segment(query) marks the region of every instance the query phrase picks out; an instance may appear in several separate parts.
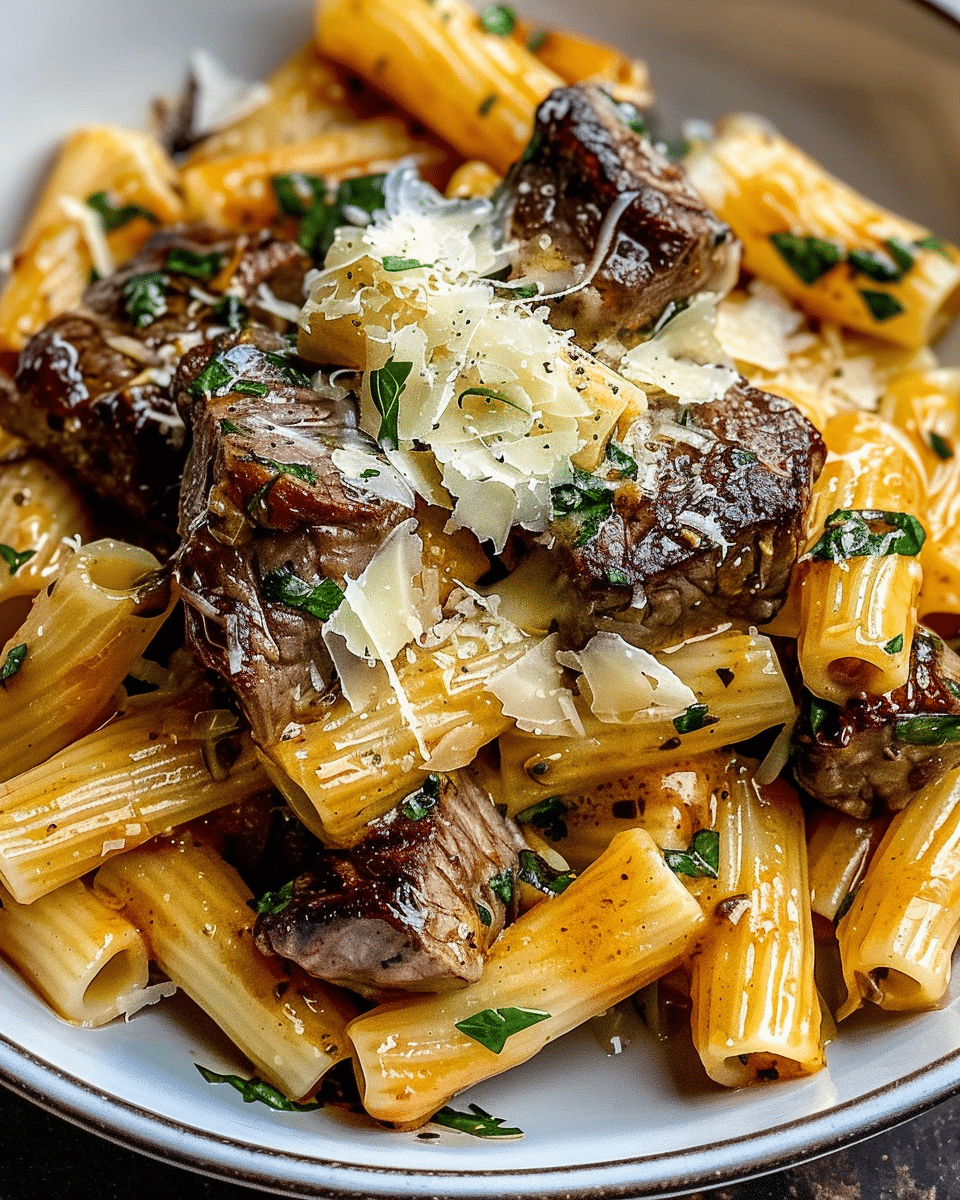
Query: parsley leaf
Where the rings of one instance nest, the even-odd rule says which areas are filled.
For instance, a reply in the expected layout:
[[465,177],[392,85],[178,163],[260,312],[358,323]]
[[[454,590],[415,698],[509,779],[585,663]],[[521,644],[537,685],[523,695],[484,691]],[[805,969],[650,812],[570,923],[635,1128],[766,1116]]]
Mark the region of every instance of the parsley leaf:
[[455,1028],[468,1037],[476,1041],[495,1054],[501,1053],[509,1037],[550,1017],[548,1012],[512,1007],[501,1008],[482,1010],[455,1024]]
[[279,602],[308,613],[320,620],[326,620],[338,609],[343,599],[343,592],[333,580],[325,578],[315,585],[311,585],[296,575],[290,567],[283,567],[269,573],[262,578],[263,595],[269,602]]
[[908,744],[922,746],[941,746],[947,743],[960,742],[960,715],[940,714],[920,714],[912,716],[898,717],[895,722],[894,731],[897,740]]
[[506,906],[512,902],[514,891],[514,878],[511,869],[507,869],[494,876],[488,882],[489,888]]
[[493,914],[487,906],[477,901],[476,908],[480,921],[483,926],[488,928],[492,926],[493,920]]
[[906,308],[898,298],[890,293],[872,290],[859,289],[859,292],[873,319],[878,323],[888,320],[905,312]]
[[291,880],[275,891],[269,891],[258,897],[247,901],[248,906],[259,914],[272,914],[280,912],[288,906],[293,896],[294,881]]
[[241,427],[229,419],[224,418],[219,420],[219,427],[221,434],[226,435],[233,435],[231,434],[243,435],[247,432]]
[[[882,510],[837,510],[825,520],[823,534],[809,552],[813,561],[830,561],[840,563],[851,557],[884,556],[895,554],[906,556],[917,556],[927,536],[920,522],[911,514]],[[884,524],[891,527],[888,532],[873,532],[870,526],[875,524]]]
[[477,110],[478,116],[486,116],[490,111],[498,98],[497,93],[491,93],[484,98],[478,106]]
[[297,1112],[313,1111],[323,1106],[321,1102],[316,1100],[300,1103],[290,1100],[270,1084],[256,1077],[245,1079],[238,1075],[222,1074],[213,1071],[199,1064],[195,1064],[199,1072],[207,1083],[226,1083],[236,1089],[241,1095],[245,1103],[260,1102],[278,1111]]
[[931,234],[923,238],[915,240],[913,244],[916,248],[929,250],[939,254],[951,261],[951,256],[946,244]]
[[884,651],[889,655],[893,656],[899,653],[903,650],[904,642],[904,637],[902,633],[890,639],[883,647]]
[[223,262],[223,255],[215,251],[204,254],[193,251],[185,247],[173,248],[168,254],[165,265],[167,270],[203,280],[209,280],[220,272]]
[[523,1137],[523,1131],[518,1128],[503,1126],[504,1119],[492,1116],[476,1104],[469,1103],[470,1112],[460,1112],[448,1106],[442,1108],[430,1119],[434,1123],[479,1137]]
[[285,175],[275,175],[270,178],[270,183],[279,208],[283,214],[299,217],[305,216],[312,208],[325,202],[327,191],[326,185],[320,177],[301,173],[292,173]]
[[457,403],[459,407],[463,408],[463,398],[470,396],[475,396],[500,402],[520,411],[526,411],[523,406],[513,401],[499,391],[485,387],[478,386],[466,389],[459,394]]
[[319,177],[299,174],[272,176],[271,183],[282,212],[301,218],[297,240],[300,247],[318,263],[322,263],[334,240],[336,228],[364,222],[349,219],[353,217],[368,218],[385,205],[383,186],[386,175],[380,174],[347,179],[340,183],[332,200],[327,200],[327,187]]
[[146,328],[167,311],[166,291],[169,281],[167,276],[159,272],[150,272],[135,275],[126,280],[122,287],[123,307],[126,314],[137,328]]
[[370,391],[374,405],[381,417],[378,439],[381,443],[395,449],[399,447],[398,423],[400,398],[413,365],[411,362],[398,362],[390,357],[383,367],[370,371]]
[[526,47],[532,54],[538,54],[543,48],[549,36],[549,31],[545,29],[538,29],[531,31],[526,42]]
[[708,707],[705,703],[695,703],[688,706],[684,713],[674,719],[673,724],[678,734],[684,734],[696,731],[702,728],[706,725],[715,723],[716,718],[709,718]]
[[889,239],[884,243],[885,252],[855,249],[848,252],[847,260],[855,270],[877,282],[891,283],[900,281],[913,265],[914,256],[910,249],[896,239]]
[[804,284],[811,285],[841,261],[841,250],[833,243],[811,235],[796,235],[788,233],[772,233],[768,238],[780,255],[793,272]]
[[815,697],[811,697],[809,708],[809,720],[811,732],[816,736],[825,724],[831,712],[831,707],[827,703]]
[[638,473],[638,465],[635,459],[624,451],[621,447],[611,440],[607,444],[605,458],[617,472],[620,479],[636,480]]
[[521,824],[530,824],[541,830],[546,838],[551,841],[560,841],[567,837],[568,829],[563,817],[568,812],[568,806],[558,797],[551,797],[526,808],[516,815],[516,821]]
[[554,518],[575,517],[579,520],[580,528],[573,545],[580,548],[595,537],[601,525],[613,511],[614,494],[606,482],[594,476],[575,470],[572,482],[551,488],[551,498]]
[[663,851],[664,858],[667,864],[676,874],[691,877],[702,877],[717,878],[719,873],[719,834],[717,830],[701,829],[695,835],[686,851],[671,850],[667,849]]
[[435,774],[429,774],[421,788],[410,794],[400,803],[399,808],[402,815],[412,821],[419,821],[425,818],[436,806],[439,800],[440,784],[439,776]]
[[953,457],[955,453],[949,441],[941,435],[932,431],[929,435],[929,442],[934,452],[941,460],[945,461]]
[[243,300],[237,296],[225,294],[212,310],[211,316],[215,322],[225,325],[231,329],[238,329],[244,326],[249,318],[249,308]]
[[385,255],[382,261],[382,265],[387,272],[400,272],[423,267],[428,265],[414,258],[405,258],[394,255]]
[[647,124],[640,110],[630,102],[619,102],[616,106],[621,120],[634,132],[641,135],[647,133]]
[[485,32],[506,38],[512,34],[516,23],[516,18],[512,9],[506,5],[500,4],[495,4],[488,7],[480,13],[479,19],[481,27]]
[[107,191],[99,191],[87,197],[85,203],[99,215],[105,233],[122,227],[137,218],[142,218],[155,225],[160,225],[159,218],[149,210],[137,204],[129,204],[118,207],[111,203]]
[[0,683],[6,691],[7,681],[15,675],[21,668],[27,653],[27,643],[21,643],[11,648],[8,652],[0,671]]
[[241,461],[254,462],[272,469],[279,475],[290,475],[313,486],[318,483],[318,477],[315,471],[308,464],[294,463],[286,463],[271,459],[251,452]]
[[19,568],[35,555],[36,549],[29,549],[24,551],[18,552],[8,545],[0,543],[0,557],[5,561],[8,566],[10,576],[15,575]]
[[530,850],[523,850],[519,852],[518,871],[517,875],[519,880],[546,894],[559,895],[575,880],[574,872],[562,872],[555,869],[539,855]]

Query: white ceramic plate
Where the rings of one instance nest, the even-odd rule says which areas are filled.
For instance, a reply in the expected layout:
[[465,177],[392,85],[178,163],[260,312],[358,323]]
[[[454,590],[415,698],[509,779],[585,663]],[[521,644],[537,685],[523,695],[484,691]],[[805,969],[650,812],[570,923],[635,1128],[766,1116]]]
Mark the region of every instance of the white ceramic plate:
[[[956,990],[942,1009],[904,1019],[854,1018],[828,1052],[829,1069],[810,1080],[736,1092],[713,1088],[690,1057],[658,1046],[640,1026],[625,1054],[608,1059],[585,1030],[549,1047],[536,1061],[474,1090],[466,1097],[526,1132],[522,1141],[482,1141],[448,1131],[432,1141],[376,1129],[328,1109],[307,1115],[278,1114],[243,1102],[233,1090],[203,1084],[194,1062],[225,1071],[240,1067],[217,1032],[183,1000],[96,1033],[60,1024],[11,973],[0,969],[0,1073],[13,1088],[99,1133],[171,1161],[291,1195],[353,1197],[574,1198],[661,1196],[749,1176],[812,1157],[896,1123],[960,1089],[960,1007]],[[530,0],[523,10],[545,22],[579,25],[649,58],[666,127],[676,129],[682,116],[714,117],[733,109],[759,110],[853,185],[954,241],[960,241],[960,23],[915,0],[567,0]],[[140,124],[150,96],[177,89],[187,52],[205,46],[236,71],[259,76],[309,35],[309,0],[82,0],[35,0],[16,9],[16,33],[0,44],[0,242],[10,243],[57,137],[76,124],[93,121]],[[12,18],[12,0],[1,0],[0,11]],[[960,362],[956,336],[947,361]]]

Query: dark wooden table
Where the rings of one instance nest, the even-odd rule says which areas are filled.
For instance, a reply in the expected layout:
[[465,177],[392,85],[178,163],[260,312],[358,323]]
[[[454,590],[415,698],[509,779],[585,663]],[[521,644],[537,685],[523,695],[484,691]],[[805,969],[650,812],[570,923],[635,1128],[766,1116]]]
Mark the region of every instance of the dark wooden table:
[[[265,1193],[206,1178],[113,1145],[67,1123],[0,1088],[0,1200],[250,1200]],[[690,1200],[790,1200],[960,1200],[960,1097],[953,1098],[900,1127],[813,1163],[750,1182],[690,1196]]]

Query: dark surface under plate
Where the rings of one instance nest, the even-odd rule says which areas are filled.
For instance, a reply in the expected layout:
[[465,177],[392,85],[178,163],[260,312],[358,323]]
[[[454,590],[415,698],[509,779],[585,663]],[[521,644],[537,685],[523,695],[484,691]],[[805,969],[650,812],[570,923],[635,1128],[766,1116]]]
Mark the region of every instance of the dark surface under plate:
[[[269,1193],[206,1178],[109,1143],[46,1112],[0,1088],[0,1200],[143,1200],[246,1200]],[[954,1097],[907,1123],[860,1144],[808,1164],[748,1182],[703,1193],[688,1193],[684,1200],[844,1200],[960,1200],[960,1097]]]

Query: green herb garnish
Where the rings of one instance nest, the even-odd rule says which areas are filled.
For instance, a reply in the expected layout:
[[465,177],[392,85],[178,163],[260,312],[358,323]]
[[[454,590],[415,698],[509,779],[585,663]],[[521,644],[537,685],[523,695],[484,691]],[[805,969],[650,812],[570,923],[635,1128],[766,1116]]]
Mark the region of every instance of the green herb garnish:
[[934,431],[929,434],[929,441],[932,449],[939,459],[945,461],[953,457],[955,452],[949,442],[942,436]]
[[518,859],[518,879],[540,891],[552,895],[559,895],[575,880],[574,872],[562,872],[555,869],[539,855],[530,850],[521,850]]
[[888,320],[905,312],[905,307],[897,297],[887,292],[860,289],[859,293],[863,299],[874,320],[879,323]]
[[167,311],[166,291],[169,281],[167,276],[159,272],[151,272],[131,276],[122,286],[123,307],[126,314],[137,328],[146,328]]
[[827,719],[830,714],[831,708],[827,703],[812,696],[809,707],[809,721],[812,733],[816,736],[824,725]]
[[494,1009],[485,1009],[455,1024],[455,1028],[480,1044],[495,1054],[501,1053],[509,1037],[550,1017],[549,1013],[541,1011],[514,1007],[506,1007]]
[[538,54],[543,48],[549,36],[549,31],[545,29],[538,29],[530,32],[526,42],[526,47],[532,54]]
[[11,648],[8,652],[0,671],[0,683],[6,691],[7,681],[15,675],[21,668],[27,653],[27,643],[21,643]]
[[487,1138],[496,1137],[523,1137],[523,1131],[515,1127],[506,1127],[503,1123],[504,1119],[492,1116],[477,1105],[470,1103],[468,1113],[461,1112],[447,1106],[443,1107],[431,1118],[432,1122],[447,1127],[475,1136]]
[[370,371],[369,378],[371,397],[381,419],[378,440],[384,445],[395,449],[399,447],[398,423],[400,397],[404,389],[413,364],[409,362],[398,362],[391,357],[381,368]]
[[663,853],[666,863],[676,874],[691,877],[702,877],[717,878],[719,873],[719,834],[717,830],[703,829],[695,834],[687,850],[683,851],[666,849]]
[[505,905],[509,905],[513,900],[514,886],[514,878],[511,870],[506,869],[490,879],[488,885],[490,889]]
[[290,475],[303,482],[313,485],[318,484],[318,477],[313,468],[306,464],[298,463],[286,463],[271,459],[251,452],[242,461],[248,462],[252,461],[271,469],[278,475]]
[[323,1107],[320,1101],[295,1102],[290,1100],[274,1087],[256,1077],[245,1079],[241,1076],[217,1073],[199,1064],[194,1064],[207,1083],[225,1083],[236,1089],[241,1095],[245,1103],[260,1102],[275,1110],[290,1112],[308,1112]]
[[466,389],[459,394],[457,402],[459,407],[463,408],[463,398],[470,396],[475,396],[500,402],[520,411],[525,411],[521,405],[513,401],[501,392],[486,387],[478,386]]
[[[899,555],[916,556],[925,542],[926,534],[920,522],[910,514],[884,510],[837,510],[824,521],[824,533],[810,551],[810,557],[815,561],[832,561],[838,564],[852,557]],[[891,527],[888,532],[872,532],[871,524],[884,524]]]
[[490,111],[498,98],[497,93],[491,93],[482,100],[478,107],[477,112],[479,116],[486,116]]
[[621,120],[635,133],[642,135],[647,133],[647,124],[640,110],[630,102],[619,102],[616,106]]
[[429,774],[421,788],[407,796],[399,805],[400,813],[410,821],[419,821],[423,819],[435,808],[439,801],[440,787],[440,777],[435,774]]
[[939,254],[950,261],[953,261],[947,246],[944,242],[932,235],[928,235],[923,238],[915,240],[912,244],[917,248],[929,250]]
[[259,914],[274,914],[282,911],[289,905],[293,896],[294,882],[291,880],[275,891],[269,891],[258,897],[247,901],[248,906]]
[[885,251],[861,250],[855,249],[848,252],[847,260],[855,270],[877,282],[892,283],[900,281],[914,264],[914,255],[907,246],[895,239],[889,239],[884,243]]
[[554,518],[575,517],[581,527],[574,541],[574,547],[581,547],[595,537],[601,525],[613,511],[614,493],[606,482],[594,476],[574,470],[573,482],[556,486],[551,489],[552,510]]
[[328,188],[321,177],[299,173],[291,173],[286,175],[275,175],[270,178],[270,183],[280,211],[288,216],[303,217],[312,209],[325,202]]
[[695,703],[688,706],[684,713],[673,719],[673,724],[678,734],[685,734],[696,731],[713,722],[709,719],[708,706],[703,703]]
[[215,322],[225,325],[231,329],[238,329],[243,327],[249,319],[249,309],[245,302],[236,295],[224,295],[213,308],[211,315]]
[[385,255],[382,261],[383,269],[389,272],[398,272],[429,266],[414,258],[405,258],[394,255]]
[[320,620],[326,620],[338,609],[343,599],[343,591],[333,580],[325,578],[313,586],[296,575],[290,567],[283,567],[265,575],[262,580],[263,595],[269,602],[282,603],[305,612]]
[[611,440],[607,444],[605,457],[617,473],[620,479],[636,480],[638,473],[638,465],[635,459],[624,451],[621,447]]
[[541,830],[546,838],[551,841],[560,841],[567,837],[568,829],[563,817],[568,812],[568,806],[558,797],[551,797],[526,808],[516,815],[517,823],[532,825]]
[[229,419],[224,418],[219,421],[219,428],[222,435],[244,435],[246,431]]
[[508,37],[513,33],[516,23],[516,18],[512,9],[506,5],[500,4],[494,4],[483,10],[479,16],[480,25],[485,32],[502,37]]
[[9,569],[10,576],[14,576],[19,569],[36,554],[36,549],[30,549],[19,552],[15,551],[11,546],[0,543],[0,556],[6,563]]
[[220,272],[223,262],[223,255],[215,251],[204,253],[195,252],[185,247],[171,249],[167,257],[165,265],[167,270],[187,275],[193,278],[209,280]]
[[160,225],[159,218],[149,210],[137,204],[129,204],[118,207],[111,202],[106,191],[99,191],[87,197],[85,203],[99,215],[105,233],[122,227],[137,218],[142,218],[155,225]]
[[896,739],[907,744],[922,746],[937,746],[960,741],[960,715],[938,714],[920,714],[915,716],[899,717],[895,720],[894,730]]
[[476,908],[480,922],[485,927],[491,927],[493,922],[493,914],[487,906],[477,901]]
[[883,649],[887,654],[892,656],[898,654],[903,650],[904,642],[904,637],[902,633],[897,635],[884,644]]
[[841,252],[836,244],[814,236],[785,233],[774,233],[768,236],[770,241],[791,270],[804,284],[811,285],[841,261]]

